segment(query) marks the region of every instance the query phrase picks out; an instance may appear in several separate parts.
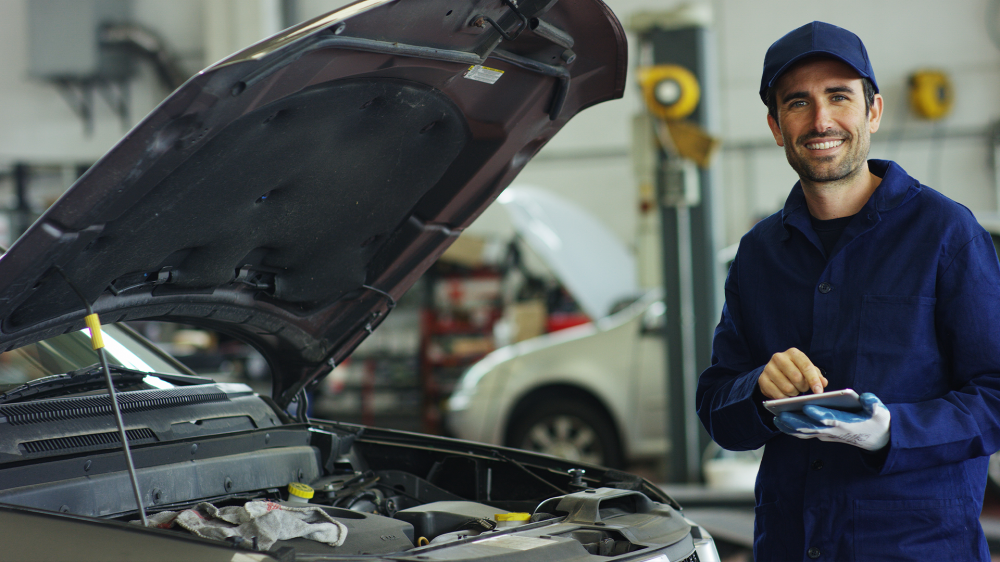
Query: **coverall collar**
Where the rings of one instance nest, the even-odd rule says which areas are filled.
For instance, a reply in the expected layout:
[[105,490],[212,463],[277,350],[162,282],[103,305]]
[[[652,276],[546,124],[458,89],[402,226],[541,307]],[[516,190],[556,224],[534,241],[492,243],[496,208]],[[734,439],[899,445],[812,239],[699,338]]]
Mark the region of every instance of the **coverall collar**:
[[[920,184],[893,161],[872,159],[868,161],[870,171],[877,176],[881,177],[882,181],[858,214],[863,214],[873,223],[879,220],[879,213],[892,210],[917,193],[921,188]],[[781,239],[787,239],[791,234],[789,228],[794,227],[803,232],[810,240],[814,237],[804,193],[800,182],[796,182],[784,205],[782,212],[782,224],[786,229]]]

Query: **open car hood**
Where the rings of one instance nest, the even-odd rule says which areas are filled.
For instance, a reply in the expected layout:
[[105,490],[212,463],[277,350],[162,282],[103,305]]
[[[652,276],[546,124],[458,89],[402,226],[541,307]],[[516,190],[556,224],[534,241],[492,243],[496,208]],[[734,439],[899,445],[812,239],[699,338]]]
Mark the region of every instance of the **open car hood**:
[[398,299],[575,113],[591,105],[622,96],[627,62],[625,34],[610,10],[598,0],[366,0],[277,34],[200,72],[165,100],[83,176],[0,259],[0,349],[6,350],[84,326],[85,298],[105,322],[154,319],[194,324],[230,333],[258,347],[272,366],[274,399],[286,405],[299,390],[337,365],[382,321]]
[[590,213],[573,203],[551,192],[530,186],[516,185],[504,192],[497,200],[507,212],[518,235],[553,272],[591,319],[598,320],[610,314],[615,305],[627,299],[633,299],[642,292],[637,281],[635,258],[625,245],[606,227]]

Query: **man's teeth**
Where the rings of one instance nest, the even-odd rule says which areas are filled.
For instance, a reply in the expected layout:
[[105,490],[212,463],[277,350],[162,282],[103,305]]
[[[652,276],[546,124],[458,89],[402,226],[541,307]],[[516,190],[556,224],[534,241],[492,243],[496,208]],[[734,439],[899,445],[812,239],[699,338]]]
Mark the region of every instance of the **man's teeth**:
[[831,148],[838,146],[844,142],[842,139],[840,140],[833,140],[820,143],[808,144],[807,147],[812,150],[821,150]]

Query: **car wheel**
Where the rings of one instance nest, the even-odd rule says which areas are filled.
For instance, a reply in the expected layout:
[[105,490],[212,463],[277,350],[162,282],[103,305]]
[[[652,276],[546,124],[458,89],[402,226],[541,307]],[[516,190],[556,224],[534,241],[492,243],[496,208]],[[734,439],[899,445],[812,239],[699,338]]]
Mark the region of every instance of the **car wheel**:
[[990,456],[988,466],[988,487],[994,492],[1000,494],[1000,452],[996,452]]
[[514,447],[548,454],[562,458],[615,468],[620,468],[622,464],[619,441],[612,422],[602,413],[586,402],[556,400],[538,403],[526,413],[518,417],[510,426],[508,445]]

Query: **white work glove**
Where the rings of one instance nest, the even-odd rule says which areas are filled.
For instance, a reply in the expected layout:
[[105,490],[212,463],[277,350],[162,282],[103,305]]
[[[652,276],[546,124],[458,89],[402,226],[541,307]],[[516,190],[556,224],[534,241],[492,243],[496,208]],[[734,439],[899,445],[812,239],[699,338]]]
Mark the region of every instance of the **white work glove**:
[[881,401],[872,393],[862,393],[859,398],[863,408],[862,412],[849,412],[811,405],[804,406],[802,413],[782,412],[774,419],[775,426],[784,433],[803,439],[817,438],[823,441],[844,443],[872,451],[879,450],[888,444],[890,435],[890,413]]

